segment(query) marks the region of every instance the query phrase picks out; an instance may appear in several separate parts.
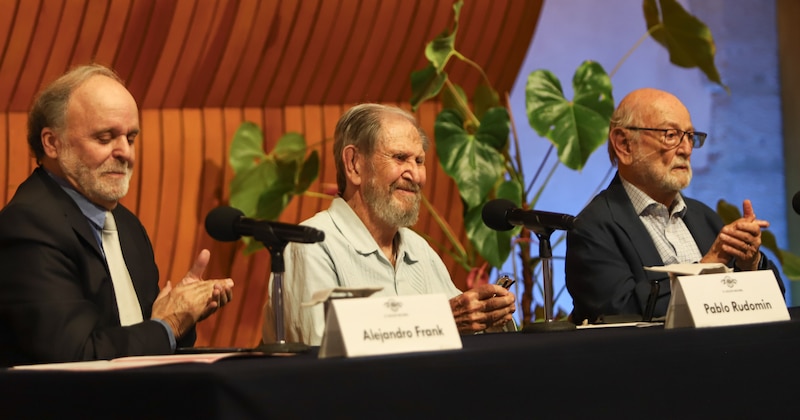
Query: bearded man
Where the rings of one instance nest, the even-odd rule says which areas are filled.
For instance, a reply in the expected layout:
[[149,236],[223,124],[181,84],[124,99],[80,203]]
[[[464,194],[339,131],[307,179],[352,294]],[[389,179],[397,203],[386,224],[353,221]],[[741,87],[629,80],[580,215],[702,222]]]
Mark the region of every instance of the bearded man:
[[[323,306],[303,307],[301,303],[310,300],[314,292],[337,287],[383,287],[374,296],[392,296],[442,293],[448,296],[457,327],[461,333],[472,333],[509,322],[515,309],[515,297],[504,288],[493,284],[482,285],[462,293],[453,283],[441,258],[422,237],[409,228],[417,221],[421,199],[421,192],[426,180],[425,156],[430,142],[413,115],[399,108],[377,104],[360,104],[348,110],[337,123],[334,136],[334,156],[338,193],[328,209],[301,223],[325,232],[325,241],[312,244],[289,243],[285,249],[284,300],[285,337],[289,341],[319,346],[324,330]],[[267,298],[262,340],[266,343],[274,343],[276,339],[274,315],[271,300]]]
[[[679,263],[722,263],[737,270],[772,269],[783,293],[785,289],[777,269],[759,249],[761,244],[761,229],[769,226],[768,222],[757,219],[749,200],[743,200],[743,217],[725,226],[719,216],[705,204],[684,196],[679,192],[689,185],[692,175],[690,160],[693,149],[702,146],[708,135],[694,130],[688,110],[676,96],[662,90],[644,88],[632,92],[622,100],[612,116],[609,131],[608,150],[612,165],[618,166],[618,172],[606,190],[599,193],[579,214],[575,228],[567,233],[566,286],[573,299],[572,321],[579,324],[586,320],[593,322],[607,315],[631,315],[643,317],[661,317],[666,314],[670,293],[668,278],[664,273],[645,271],[644,266],[658,266]],[[649,299],[654,282],[658,284],[657,295]]]
[[109,359],[125,356],[167,354],[195,344],[195,323],[204,319],[231,300],[233,283],[231,279],[205,280],[201,278],[210,258],[208,250],[202,250],[191,270],[174,286],[169,282],[159,290],[159,275],[151,243],[144,228],[136,216],[119,202],[127,193],[135,162],[135,140],[140,132],[138,108],[134,98],[113,70],[98,64],[76,66],[49,84],[37,96],[28,117],[28,145],[39,166],[18,188],[13,197],[0,213],[0,286],[4,291],[0,295],[0,366],[37,363]]

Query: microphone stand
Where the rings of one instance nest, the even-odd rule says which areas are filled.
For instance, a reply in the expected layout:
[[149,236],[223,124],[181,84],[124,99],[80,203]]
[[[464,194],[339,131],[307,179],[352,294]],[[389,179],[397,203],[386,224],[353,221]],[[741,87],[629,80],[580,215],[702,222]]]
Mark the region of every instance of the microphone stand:
[[254,231],[253,238],[261,242],[270,251],[271,257],[271,269],[273,281],[271,293],[272,307],[274,312],[275,320],[276,341],[273,343],[262,343],[253,350],[269,354],[286,353],[298,353],[308,351],[311,347],[302,343],[292,342],[287,342],[285,338],[284,312],[283,305],[283,275],[285,271],[285,264],[283,252],[288,242],[282,239],[275,234],[271,227],[267,225],[258,228]]
[[528,333],[533,332],[546,332],[575,330],[576,326],[572,322],[566,321],[558,321],[554,320],[553,309],[553,283],[552,250],[550,237],[554,230],[550,228],[546,228],[538,226],[528,228],[535,233],[539,240],[539,255],[542,263],[543,283],[543,294],[545,318],[543,322],[539,322],[529,323],[523,326],[522,332]]

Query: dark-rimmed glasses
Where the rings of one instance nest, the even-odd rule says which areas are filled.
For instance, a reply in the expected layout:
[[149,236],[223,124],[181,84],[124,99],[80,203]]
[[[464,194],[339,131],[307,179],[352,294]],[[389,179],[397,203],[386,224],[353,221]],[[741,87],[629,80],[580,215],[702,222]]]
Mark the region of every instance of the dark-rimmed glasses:
[[623,127],[626,129],[640,131],[656,131],[664,133],[663,142],[664,146],[670,149],[678,147],[684,137],[688,135],[688,138],[691,143],[693,148],[701,148],[707,136],[707,133],[701,132],[694,132],[684,131],[677,129],[641,128],[643,127]]

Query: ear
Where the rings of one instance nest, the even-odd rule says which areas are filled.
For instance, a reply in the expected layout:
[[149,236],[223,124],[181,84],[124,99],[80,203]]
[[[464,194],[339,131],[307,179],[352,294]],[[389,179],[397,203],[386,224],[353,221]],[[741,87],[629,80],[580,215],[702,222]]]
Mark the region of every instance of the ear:
[[40,135],[40,139],[46,156],[52,159],[56,159],[58,156],[58,149],[61,145],[61,141],[53,130],[49,127],[45,127],[42,131]]
[[609,140],[611,143],[620,164],[628,165],[632,163],[633,157],[632,149],[633,145],[631,139],[626,131],[620,127],[615,127],[609,135]]
[[345,175],[349,182],[355,185],[361,185],[362,181],[363,167],[364,162],[363,161],[362,156],[354,145],[349,145],[344,147],[342,153],[342,157],[344,165]]

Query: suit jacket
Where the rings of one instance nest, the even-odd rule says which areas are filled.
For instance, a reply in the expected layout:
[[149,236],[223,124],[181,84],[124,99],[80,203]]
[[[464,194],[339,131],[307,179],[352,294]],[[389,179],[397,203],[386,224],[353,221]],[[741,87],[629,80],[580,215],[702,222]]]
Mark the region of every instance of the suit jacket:
[[[159,276],[151,243],[144,228],[134,214],[120,204],[112,211],[118,226],[121,247],[143,314],[144,322],[126,327],[120,326],[110,273],[90,224],[71,197],[41,168],[37,168],[19,187],[11,201],[0,213],[0,330],[0,365],[48,362],[105,359],[131,355],[172,353],[167,332],[162,324],[149,320],[153,303],[159,291]],[[191,345],[195,338],[193,329],[178,345]]]
[[[661,266],[663,262],[646,228],[639,218],[617,174],[608,187],[594,198],[578,215],[575,228],[567,233],[566,274],[566,286],[573,299],[574,308],[571,319],[578,324],[587,319],[592,322],[602,315],[644,314],[653,280],[660,280],[660,289],[654,312],[655,317],[665,316],[671,292],[667,274],[643,270],[645,266]],[[683,196],[687,209],[683,219],[703,256],[708,252],[723,226],[723,222],[715,211],[703,203]],[[772,269],[783,293],[785,289],[780,274],[774,264],[762,253],[759,269]]]

